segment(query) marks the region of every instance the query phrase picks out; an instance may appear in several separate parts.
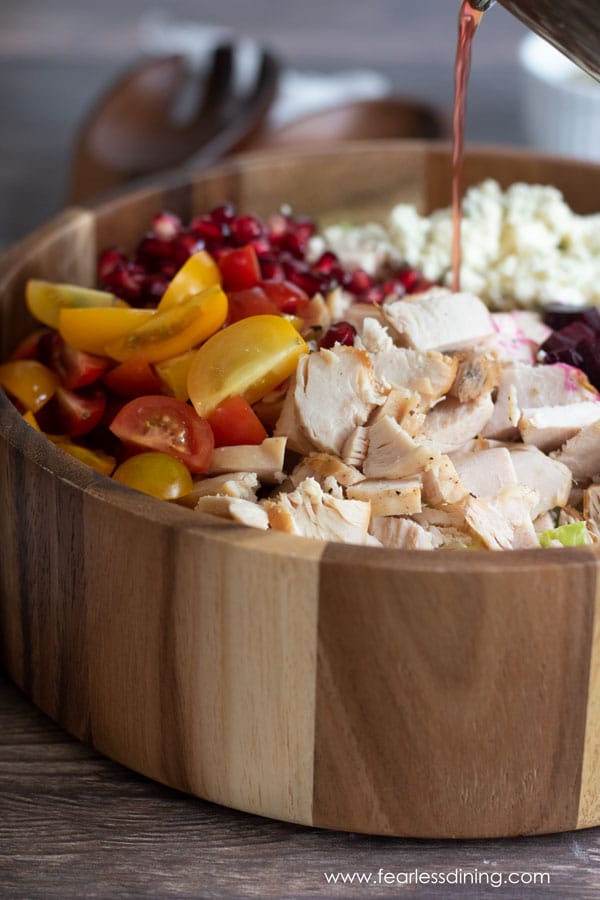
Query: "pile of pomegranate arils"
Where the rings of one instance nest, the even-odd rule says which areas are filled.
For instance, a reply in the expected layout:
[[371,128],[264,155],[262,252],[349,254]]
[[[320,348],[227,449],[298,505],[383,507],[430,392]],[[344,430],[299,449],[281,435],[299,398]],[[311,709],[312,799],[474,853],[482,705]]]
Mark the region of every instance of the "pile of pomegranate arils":
[[[101,253],[98,265],[98,277],[101,286],[132,305],[139,307],[156,307],[172,278],[190,256],[203,248],[217,261],[226,250],[252,245],[259,260],[262,279],[291,282],[309,297],[317,293],[325,295],[339,286],[359,301],[374,304],[382,302],[389,295],[401,296],[423,290],[432,285],[417,270],[407,265],[386,272],[384,277],[374,278],[361,269],[345,270],[334,253],[326,250],[317,261],[309,262],[307,255],[309,241],[317,232],[317,224],[309,218],[295,216],[285,209],[263,221],[254,215],[238,215],[233,204],[228,203],[217,207],[207,214],[195,218],[185,227],[179,217],[170,212],[162,212],[154,216],[150,230],[138,244],[131,259],[118,248],[108,248]],[[325,347],[331,342],[352,343],[355,332],[351,325],[339,322],[335,332],[323,339]]]

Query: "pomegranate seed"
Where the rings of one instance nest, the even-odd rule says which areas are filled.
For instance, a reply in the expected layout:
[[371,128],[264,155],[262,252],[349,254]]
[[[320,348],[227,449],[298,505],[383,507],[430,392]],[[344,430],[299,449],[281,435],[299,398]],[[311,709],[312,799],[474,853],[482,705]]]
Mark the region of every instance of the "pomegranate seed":
[[415,284],[412,293],[417,293],[424,292],[436,286],[436,283],[427,279],[420,277]]
[[281,247],[288,251],[297,259],[304,259],[306,248],[306,241],[303,240],[301,236],[294,232],[287,232],[283,237],[281,243]]
[[249,215],[242,215],[234,218],[229,224],[233,240],[239,247],[251,242],[256,241],[262,237],[264,233],[264,227],[256,217]]
[[286,278],[299,287],[302,288],[310,298],[321,291],[321,280],[319,277],[308,272],[297,272],[292,271],[288,276],[286,273]]
[[320,347],[326,349],[332,348],[336,343],[348,346],[353,346],[355,337],[357,333],[353,325],[344,321],[340,321],[331,326],[320,341]]
[[418,271],[412,267],[406,266],[395,274],[395,279],[401,283],[407,293],[412,293],[421,276]]
[[331,251],[325,251],[322,255],[312,267],[313,272],[331,275],[334,269],[339,269],[338,259],[335,253]]
[[356,295],[361,295],[368,291],[373,285],[373,280],[363,269],[356,269],[351,275],[350,279],[347,284],[348,291]]
[[137,263],[146,267],[151,271],[156,271],[160,270],[164,263],[174,262],[177,254],[177,249],[172,241],[152,236],[146,236],[139,244],[136,250],[135,258]]
[[152,230],[155,236],[163,240],[171,240],[182,231],[182,223],[180,218],[176,215],[167,211],[162,211],[154,216],[152,220]]
[[132,303],[141,300],[146,277],[146,270],[140,265],[128,262],[116,266],[105,282],[116,295],[122,299]]
[[185,253],[185,259],[204,248],[204,243],[195,235],[189,232],[186,232],[179,235],[174,242],[178,252],[178,256],[183,257]]
[[267,256],[259,257],[261,272],[261,277],[266,280],[277,281],[283,281],[285,278],[285,274],[283,266],[279,263],[275,257]]
[[385,295],[383,287],[380,285],[374,285],[358,297],[360,302],[372,304],[379,304],[383,302]]
[[249,242],[254,248],[256,253],[259,258],[270,255],[272,251],[270,244],[265,239],[260,239]]
[[383,292],[386,297],[392,296],[401,297],[406,293],[404,286],[398,279],[389,279],[383,283],[382,288]]
[[230,222],[235,216],[235,206],[231,203],[226,203],[212,209],[209,215],[214,222],[218,224],[225,224]]
[[293,224],[293,229],[298,238],[305,243],[316,233],[316,226],[315,222],[309,219],[297,219]]
[[118,266],[127,262],[127,257],[122,251],[115,247],[105,249],[100,255],[98,262],[98,276],[100,281],[104,282]]
[[208,216],[202,216],[191,220],[190,229],[196,237],[204,241],[209,245],[213,243],[219,244],[230,235],[229,227],[226,222],[219,223],[215,221]]
[[269,239],[272,246],[277,247],[281,246],[281,243],[288,230],[288,226],[289,222],[287,217],[282,214],[277,214],[270,217],[268,221],[268,227]]

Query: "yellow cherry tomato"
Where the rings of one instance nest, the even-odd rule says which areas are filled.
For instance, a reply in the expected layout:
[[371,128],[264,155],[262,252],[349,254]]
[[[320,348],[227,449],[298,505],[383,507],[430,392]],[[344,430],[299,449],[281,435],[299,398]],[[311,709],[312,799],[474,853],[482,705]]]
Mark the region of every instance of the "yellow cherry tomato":
[[155,367],[156,371],[170,395],[180,400],[185,401],[189,399],[187,384],[187,380],[190,367],[196,351],[193,350],[159,363]]
[[191,492],[193,485],[192,477],[184,464],[173,457],[159,452],[146,452],[131,457],[120,465],[113,474],[114,479],[127,486],[160,499],[169,500],[177,499]]
[[124,302],[111,293],[68,284],[59,284],[40,280],[30,279],[27,283],[25,291],[28,309],[35,318],[47,325],[57,328],[61,309],[70,308],[90,308],[121,306],[128,306]]
[[160,312],[185,301],[207,289],[221,283],[220,271],[217,264],[207,251],[202,250],[190,257],[175,275],[171,281],[158,306]]
[[23,415],[23,419],[32,427],[36,430],[41,431],[38,423],[33,413],[28,409]]
[[0,365],[0,386],[21,403],[28,410],[35,413],[51,399],[59,385],[59,379],[52,370],[35,360],[16,360]]
[[181,354],[204,341],[218,330],[226,319],[228,308],[227,297],[219,286],[215,286],[183,302],[164,311],[157,311],[152,319],[130,333],[107,344],[104,352],[117,361],[122,362],[132,357],[140,357],[154,364]]
[[62,450],[104,475],[109,476],[113,473],[116,465],[116,459],[112,456],[100,450],[92,450],[88,448],[74,443],[66,439],[54,441]]
[[261,399],[293,373],[301,356],[308,352],[308,346],[290,322],[279,316],[271,315],[260,315],[242,319],[210,338],[195,354],[188,376],[188,390],[190,398],[199,415],[205,418],[224,400],[233,395],[241,395],[251,404]]
[[106,345],[133,331],[149,321],[157,313],[153,310],[115,307],[114,308],[80,309],[62,309],[59,314],[58,329],[64,340],[73,347],[86,352],[99,355],[106,355]]

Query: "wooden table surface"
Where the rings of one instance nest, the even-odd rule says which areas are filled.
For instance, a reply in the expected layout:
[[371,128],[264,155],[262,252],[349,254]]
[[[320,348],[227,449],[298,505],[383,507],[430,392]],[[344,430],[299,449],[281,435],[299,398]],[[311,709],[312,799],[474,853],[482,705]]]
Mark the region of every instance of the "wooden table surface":
[[[414,896],[425,897],[599,897],[600,830],[544,837],[470,842],[405,841],[325,832],[259,819],[187,797],[137,776],[75,741],[40,713],[4,676],[0,675],[0,896],[9,898],[244,897]],[[139,16],[155,9],[144,0],[105,0],[101,5],[74,0],[22,0],[17,4],[3,4],[0,40],[0,246],[10,244],[62,207],[72,139],[86,109],[110,78],[140,55]],[[254,0],[172,0],[167,9],[167,18],[221,23],[264,40],[294,67],[324,71],[364,65],[385,72],[397,89],[449,110],[456,4],[445,0],[371,0],[306,0],[301,4]],[[499,7],[485,21],[475,51],[468,138],[516,145],[523,142],[518,109],[517,43],[524,29]],[[406,873],[455,873],[456,886],[332,886],[323,873],[377,873],[381,869],[400,884]],[[514,873],[544,873],[551,881],[542,886],[518,884],[493,887],[495,879]],[[481,873],[480,886],[468,886],[472,871]]]

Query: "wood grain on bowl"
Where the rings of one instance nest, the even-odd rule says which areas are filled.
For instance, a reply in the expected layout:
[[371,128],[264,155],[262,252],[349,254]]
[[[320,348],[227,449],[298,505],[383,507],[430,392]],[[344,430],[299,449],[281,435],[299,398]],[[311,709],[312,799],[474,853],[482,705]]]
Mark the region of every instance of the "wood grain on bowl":
[[[0,399],[0,649],[8,672],[44,711],[74,734],[120,762],[155,779],[218,803],[296,822],[380,834],[428,837],[481,837],[566,830],[600,823],[600,618],[597,548],[498,553],[405,552],[319,543],[272,532],[257,532],[134,493],[88,469],[31,430],[3,395]],[[167,206],[186,216],[228,199],[263,215],[290,201],[297,211],[330,219],[382,214],[396,201],[418,202],[423,210],[448,202],[449,149],[421,144],[380,142],[304,155],[243,158],[188,182],[174,180],[113,200],[95,210],[70,211],[11,253],[1,266],[0,346],[7,354],[32,325],[23,302],[23,285],[29,276],[91,283],[97,248],[114,243],[133,244],[156,210]],[[493,175],[505,184],[522,179],[558,185],[576,210],[589,213],[600,194],[600,166],[502,151],[473,151],[467,161],[467,183]]]

